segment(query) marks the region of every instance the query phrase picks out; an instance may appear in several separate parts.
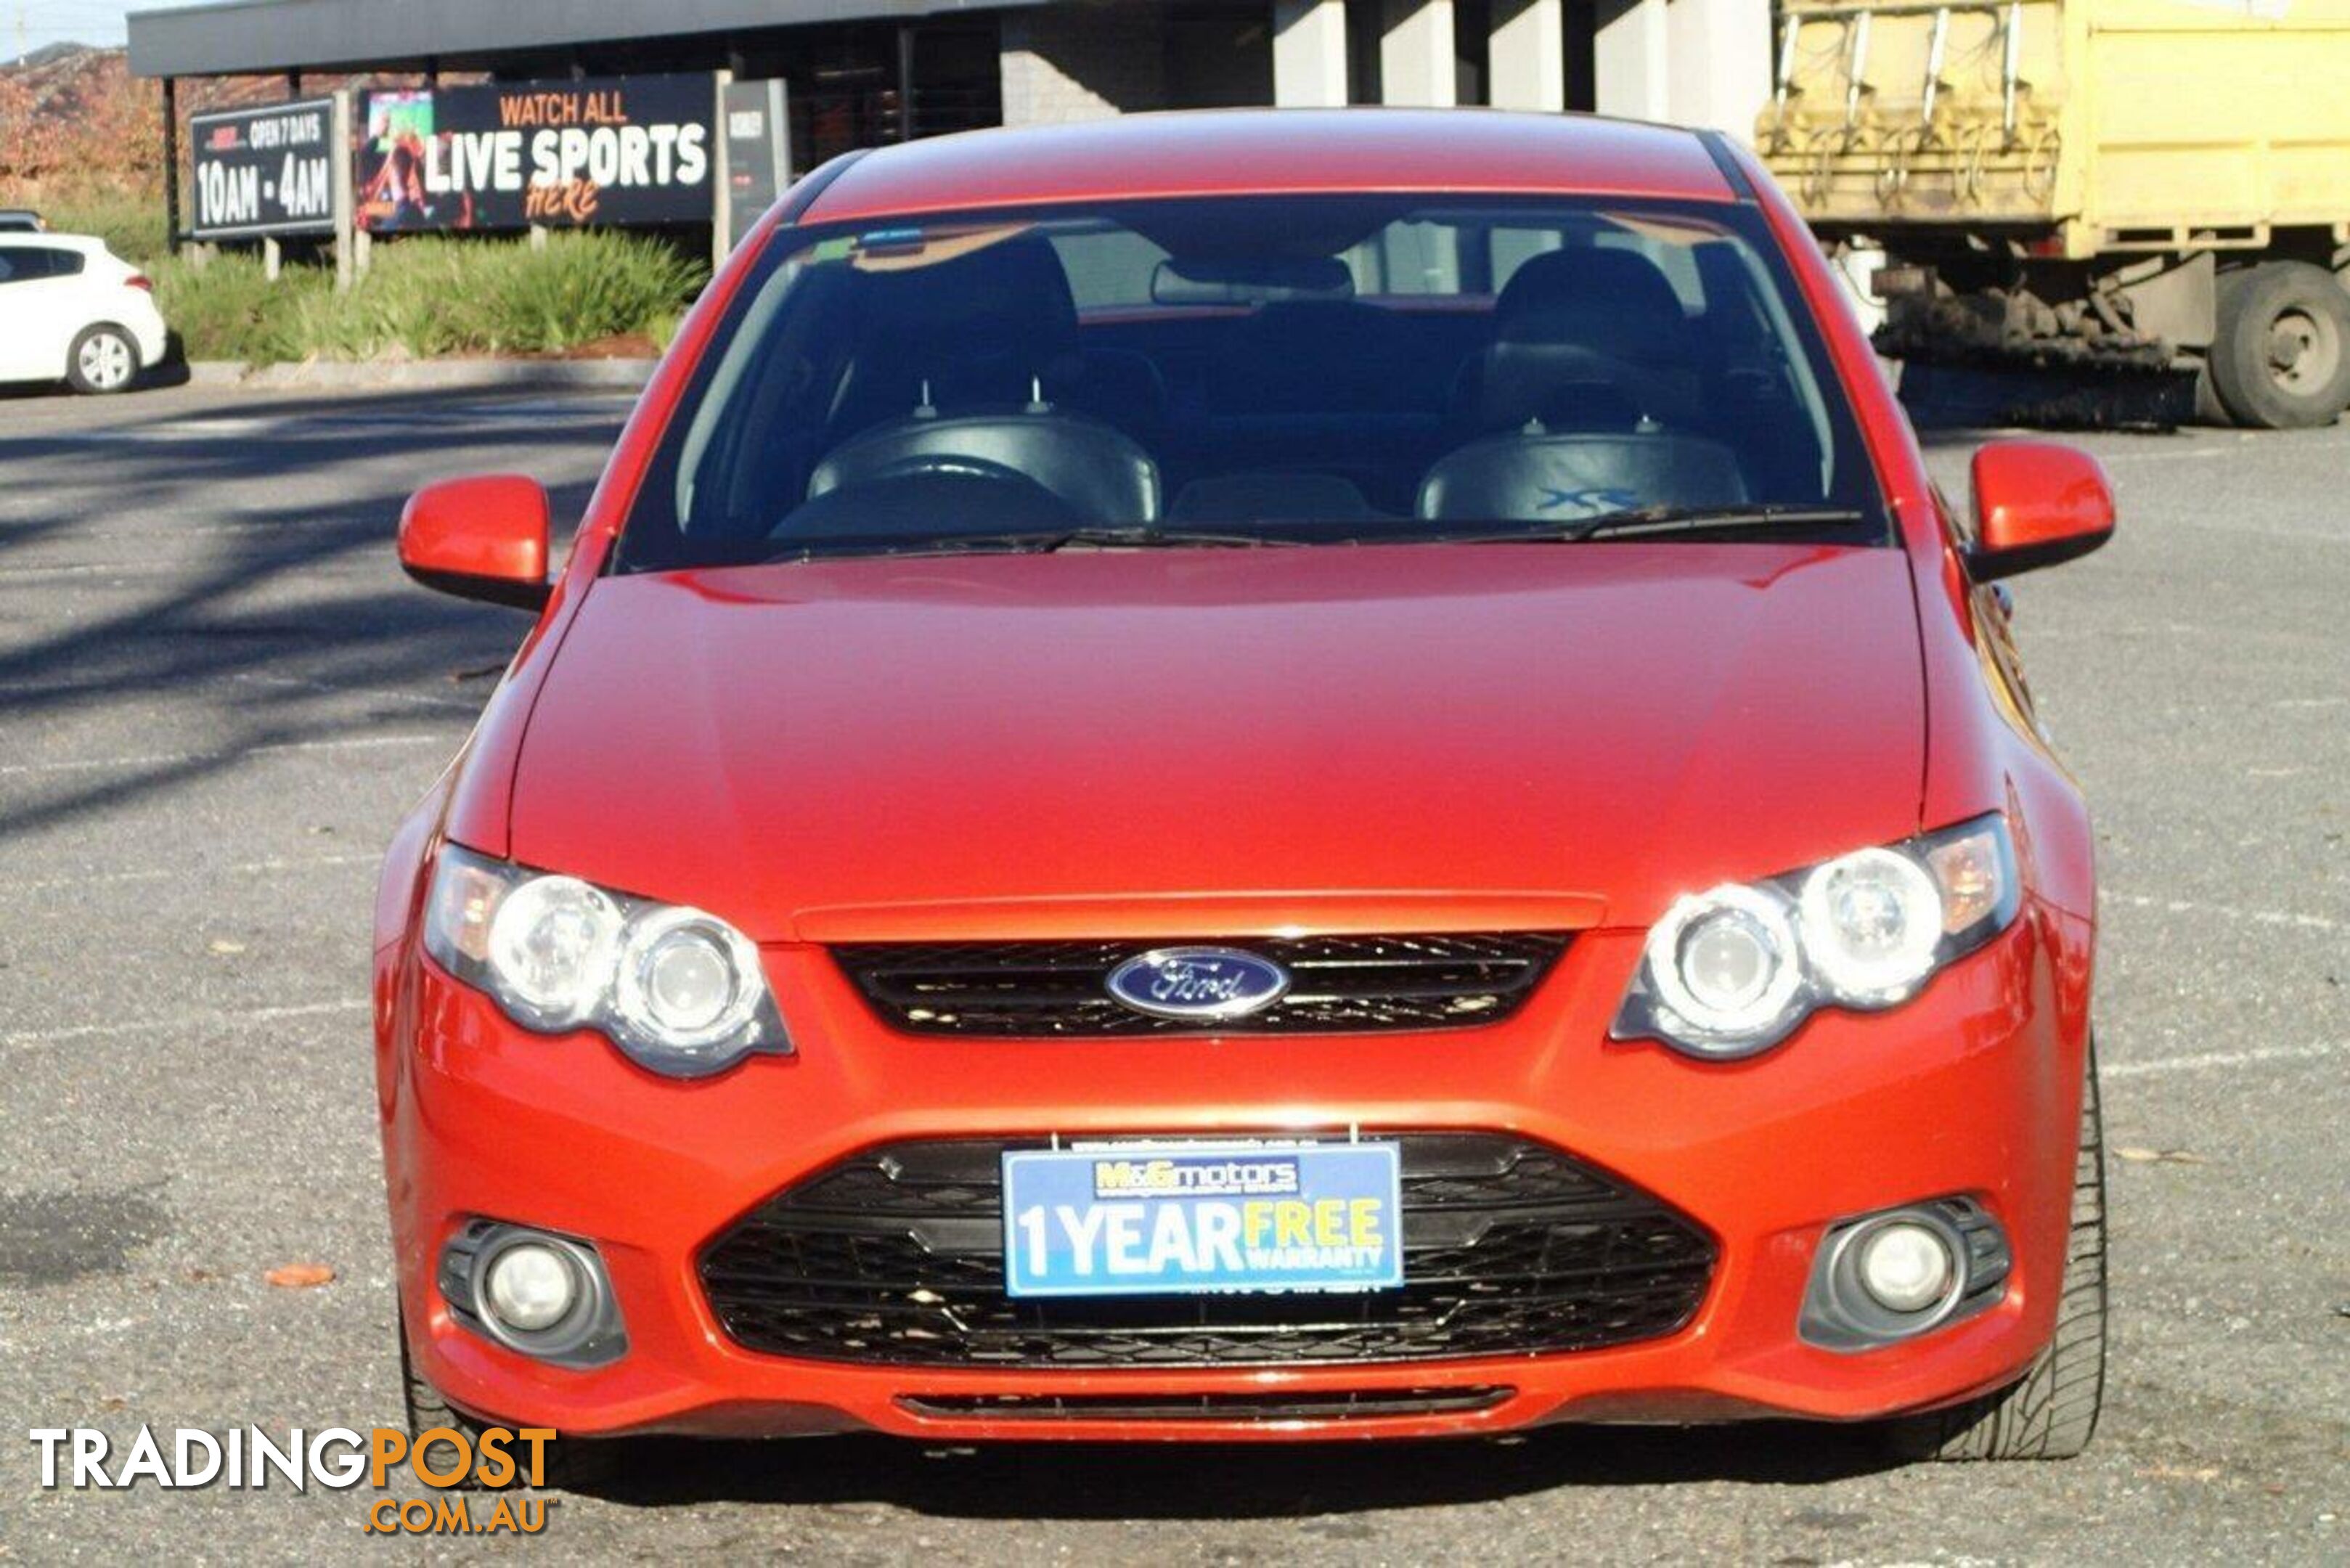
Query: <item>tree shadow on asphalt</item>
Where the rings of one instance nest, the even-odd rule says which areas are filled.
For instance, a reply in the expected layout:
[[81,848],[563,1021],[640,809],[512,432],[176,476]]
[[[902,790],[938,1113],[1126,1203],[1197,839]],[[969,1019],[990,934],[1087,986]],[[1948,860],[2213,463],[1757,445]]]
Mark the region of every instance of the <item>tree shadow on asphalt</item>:
[[1712,1481],[1789,1485],[1820,1484],[1887,1470],[1901,1464],[1867,1428],[1766,1421],[1695,1428],[1559,1426],[1505,1439],[1288,1444],[1028,1443],[940,1449],[899,1438],[862,1436],[759,1442],[648,1438],[625,1444],[616,1477],[588,1493],[620,1506],[652,1508],[721,1501],[808,1505],[882,1503],[926,1515],[970,1519],[1131,1520],[1271,1519],[1487,1502],[1569,1487],[1663,1486]]
[[[525,448],[550,472],[608,451],[619,415],[593,402],[534,420],[482,416],[501,402],[546,410],[547,401],[443,394],[359,400],[228,398],[0,438],[0,458],[21,484],[0,524],[0,591],[14,590],[0,637],[0,722],[25,735],[44,717],[68,722],[109,704],[151,706],[161,697],[198,718],[201,736],[125,759],[45,758],[37,749],[14,748],[10,762],[31,760],[0,788],[0,834],[130,809],[234,769],[257,750],[365,734],[398,719],[451,726],[476,711],[490,686],[458,678],[500,664],[528,628],[525,618],[430,595],[401,581],[390,561],[397,517],[410,488],[480,466],[479,447]],[[297,483],[320,488],[355,463],[375,467],[367,483],[321,504],[276,502]],[[556,518],[577,519],[591,485],[584,481],[551,486]],[[73,468],[71,500],[62,499],[40,476]],[[406,464],[395,488],[381,487],[385,462]],[[225,488],[234,500],[206,507],[207,492]],[[81,488],[98,464],[104,484]],[[379,699],[357,712],[351,696]]]

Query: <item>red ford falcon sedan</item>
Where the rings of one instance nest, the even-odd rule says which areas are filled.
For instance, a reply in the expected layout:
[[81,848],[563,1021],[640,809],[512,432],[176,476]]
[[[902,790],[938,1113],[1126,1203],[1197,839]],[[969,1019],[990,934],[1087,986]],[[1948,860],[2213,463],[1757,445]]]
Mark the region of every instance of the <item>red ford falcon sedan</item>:
[[2093,550],[2114,525],[2106,479],[2087,457],[2039,442],[1983,447],[1964,515],[1936,493],[1865,341],[1795,214],[1745,151],[1711,134],[1552,116],[1363,111],[1198,114],[949,138],[838,160],[804,180],[720,272],[653,378],[552,581],[546,494],[515,476],[433,485],[401,519],[401,561],[432,587],[533,608],[539,618],[461,756],[398,833],[381,884],[375,938],[379,1090],[413,1420],[552,1427],[577,1459],[619,1434],[798,1435],[867,1428],[930,1439],[1430,1437],[1571,1421],[1877,1420],[1910,1452],[1998,1458],[2074,1454],[2095,1424],[2104,1363],[2101,1168],[2089,1015],[2095,898],[2084,802],[2035,722],[1995,580]]

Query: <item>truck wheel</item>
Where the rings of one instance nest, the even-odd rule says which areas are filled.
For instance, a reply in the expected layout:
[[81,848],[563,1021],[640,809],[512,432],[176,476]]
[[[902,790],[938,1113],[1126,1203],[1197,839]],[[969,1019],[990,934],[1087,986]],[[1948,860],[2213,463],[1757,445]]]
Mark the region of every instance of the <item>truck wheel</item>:
[[[617,1475],[619,1445],[617,1441],[559,1438],[545,1446],[541,1479],[545,1489],[567,1490],[592,1490]],[[453,1407],[413,1366],[403,1327],[400,1327],[400,1355],[407,1420],[411,1439],[435,1428],[448,1428],[461,1434],[469,1445],[476,1443],[486,1426]],[[518,1468],[515,1488],[527,1488],[529,1450],[518,1442],[506,1445]],[[437,1444],[432,1459],[436,1467],[444,1468],[450,1463],[450,1451]],[[469,1475],[459,1490],[480,1490],[482,1483]]]
[[2209,366],[2219,400],[2241,426],[2272,429],[2324,427],[2333,424],[2350,402],[2350,296],[2330,271],[2307,263],[2269,263],[2222,276],[2220,283],[2215,338]]
[[1950,1460],[2070,1459],[2082,1452],[2094,1432],[2101,1407],[2106,1355],[2106,1220],[2100,1106],[2093,1044],[2084,1093],[2067,1250],[2055,1334],[2020,1381],[2005,1389],[1950,1408],[1889,1422],[1886,1432],[1891,1447],[1904,1458]]

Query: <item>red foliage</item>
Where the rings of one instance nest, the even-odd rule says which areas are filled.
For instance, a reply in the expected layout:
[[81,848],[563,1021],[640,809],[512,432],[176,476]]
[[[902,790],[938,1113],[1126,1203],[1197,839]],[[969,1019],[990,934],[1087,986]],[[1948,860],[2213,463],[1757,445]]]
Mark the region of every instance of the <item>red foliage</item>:
[[[101,185],[160,192],[162,161],[161,83],[130,77],[125,50],[68,47],[39,52],[24,65],[0,67],[0,189]],[[281,101],[289,96],[283,78],[182,78],[177,100],[183,129],[186,115],[212,109]],[[306,97],[344,87],[414,85],[418,78],[404,74],[312,77],[303,84]],[[451,84],[480,78],[453,73],[442,78]]]
[[0,178],[26,181],[102,181],[129,184],[153,183],[160,178],[161,150],[161,91],[158,84],[130,78],[122,50],[79,50],[55,54],[36,63],[0,71]]

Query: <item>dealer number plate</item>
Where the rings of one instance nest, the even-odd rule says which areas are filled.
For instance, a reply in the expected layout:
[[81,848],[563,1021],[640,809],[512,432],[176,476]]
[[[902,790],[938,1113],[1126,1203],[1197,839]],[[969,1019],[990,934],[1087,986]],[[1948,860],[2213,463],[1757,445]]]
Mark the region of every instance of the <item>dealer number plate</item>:
[[1314,1145],[1163,1143],[1008,1152],[1003,1156],[1006,1292],[1014,1297],[1097,1296],[1267,1291],[1370,1291],[1401,1285],[1399,1153],[1394,1144],[1356,1143]]

